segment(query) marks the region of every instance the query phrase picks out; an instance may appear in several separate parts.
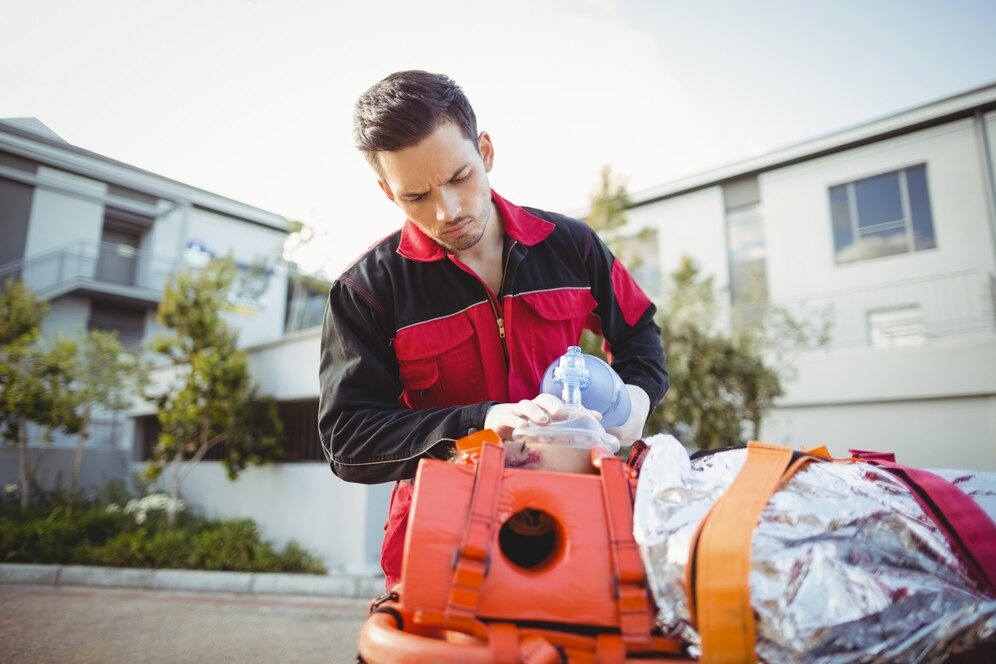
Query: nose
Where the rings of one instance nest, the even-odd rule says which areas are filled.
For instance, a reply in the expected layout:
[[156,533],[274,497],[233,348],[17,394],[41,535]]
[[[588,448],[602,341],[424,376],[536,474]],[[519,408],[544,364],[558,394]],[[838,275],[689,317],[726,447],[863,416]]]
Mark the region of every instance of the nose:
[[460,214],[461,208],[456,192],[450,191],[448,187],[443,187],[440,191],[437,200],[437,208],[436,217],[438,222],[449,222],[457,218]]

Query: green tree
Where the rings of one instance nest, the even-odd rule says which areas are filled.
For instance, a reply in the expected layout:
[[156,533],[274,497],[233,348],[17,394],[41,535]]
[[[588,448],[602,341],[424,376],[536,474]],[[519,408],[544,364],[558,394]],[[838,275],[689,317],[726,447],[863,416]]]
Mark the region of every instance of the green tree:
[[20,502],[22,508],[29,507],[34,480],[34,469],[28,459],[29,423],[43,428],[45,440],[50,440],[55,429],[73,433],[79,429],[79,418],[75,411],[72,390],[73,366],[78,346],[70,339],[58,338],[41,346],[39,342],[41,324],[48,312],[47,303],[37,301],[28,287],[21,281],[8,280],[0,294],[0,425],[4,439],[18,445],[19,455]]
[[125,348],[118,339],[116,331],[91,330],[81,341],[73,368],[73,390],[81,425],[77,436],[71,479],[70,502],[67,508],[67,516],[71,516],[79,486],[85,443],[90,433],[90,425],[95,412],[105,411],[119,412],[129,407],[133,395],[141,391],[146,375],[136,355]]
[[600,173],[598,188],[591,199],[589,213],[585,219],[586,223],[599,233],[604,242],[610,243],[614,240],[617,233],[626,223],[627,219],[626,215],[631,203],[626,185],[618,177],[614,175],[610,166],[605,164]]
[[[656,255],[656,251],[647,252],[646,248],[656,241],[656,233],[653,228],[645,227],[635,231],[626,228],[628,208],[632,205],[626,185],[620,177],[613,173],[611,167],[607,165],[600,170],[599,183],[590,201],[588,214],[584,220],[599,236],[617,258],[631,271],[642,266],[647,258],[647,254]],[[660,284],[646,284],[649,290],[654,292]]]
[[[227,296],[235,278],[235,267],[231,261],[213,261],[201,270],[180,272],[167,286],[156,317],[159,322],[171,330],[170,334],[157,336],[151,349],[169,358],[176,371],[176,376],[164,391],[149,396],[156,405],[161,433],[146,472],[151,479],[158,478],[167,463],[171,463],[170,496],[176,506],[183,480],[213,447],[223,445],[223,461],[230,479],[234,480],[248,464],[264,464],[280,455],[281,426],[273,399],[261,397],[249,374],[246,351],[237,348],[237,332],[223,318],[228,307]],[[169,521],[173,524],[176,512],[170,510]]]
[[730,334],[716,330],[713,278],[700,276],[698,267],[690,257],[684,256],[678,269],[671,276],[672,284],[659,318],[672,386],[661,405],[651,416],[648,426],[650,431],[671,430],[686,442],[703,449],[734,444],[759,437],[763,420],[783,391],[783,382],[795,374],[792,360],[798,351],[826,343],[826,325],[815,319],[812,324],[801,323],[785,310],[766,304],[753,307],[750,325],[737,324]]

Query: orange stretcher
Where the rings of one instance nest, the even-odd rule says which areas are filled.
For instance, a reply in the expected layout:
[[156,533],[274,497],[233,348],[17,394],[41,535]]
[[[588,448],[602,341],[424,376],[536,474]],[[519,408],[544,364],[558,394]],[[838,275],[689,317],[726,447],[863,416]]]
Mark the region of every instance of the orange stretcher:
[[[370,616],[360,631],[360,658],[369,664],[417,662],[548,662],[589,663],[693,661],[680,642],[654,632],[655,610],[639,551],[633,537],[633,498],[637,472],[616,456],[591,455],[598,473],[590,475],[504,468],[504,449],[492,431],[459,441],[458,449],[481,447],[476,467],[433,460],[420,461],[405,547],[401,586],[372,602]],[[742,470],[699,525],[690,545],[685,587],[704,662],[755,662],[756,629],[749,588],[752,535],[772,494],[808,462],[869,462],[869,453],[857,453],[849,460],[833,460],[822,448],[802,453],[787,447],[750,442]],[[996,578],[996,526],[965,496],[937,510],[951,518],[963,515],[965,523],[946,528],[954,535],[961,534],[966,558],[982,571],[980,581],[992,597],[991,579]],[[911,472],[884,458],[870,461]]]
[[599,474],[578,474],[504,468],[504,449],[491,431],[474,434],[481,447],[476,467],[425,459],[420,463],[405,545],[401,587],[376,601],[360,635],[360,657],[370,664],[402,662],[624,662],[638,657],[640,662],[687,660],[680,643],[653,632],[655,607],[647,589],[645,570],[632,534],[635,474],[619,457],[592,455]]

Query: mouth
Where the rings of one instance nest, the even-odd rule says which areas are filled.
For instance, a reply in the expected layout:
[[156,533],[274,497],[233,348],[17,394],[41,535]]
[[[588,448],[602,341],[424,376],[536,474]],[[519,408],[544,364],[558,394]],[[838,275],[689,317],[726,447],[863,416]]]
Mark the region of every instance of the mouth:
[[473,220],[472,218],[466,218],[452,224],[444,229],[441,233],[444,236],[451,238],[459,237],[465,233],[468,229]]

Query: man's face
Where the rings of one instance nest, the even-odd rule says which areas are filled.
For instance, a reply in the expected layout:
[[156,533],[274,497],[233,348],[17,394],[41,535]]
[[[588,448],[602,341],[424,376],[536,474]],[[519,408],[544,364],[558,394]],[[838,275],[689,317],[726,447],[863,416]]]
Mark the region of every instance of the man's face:
[[446,122],[416,145],[399,151],[378,153],[383,178],[378,182],[389,199],[396,203],[413,223],[444,248],[453,252],[459,252],[474,246],[482,237],[490,219],[492,208],[490,187],[487,176],[493,164],[493,148],[489,136],[483,131],[476,144],[464,137],[456,123]]

